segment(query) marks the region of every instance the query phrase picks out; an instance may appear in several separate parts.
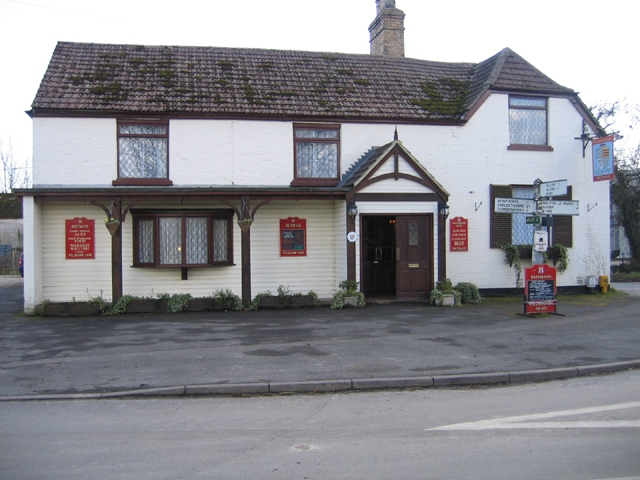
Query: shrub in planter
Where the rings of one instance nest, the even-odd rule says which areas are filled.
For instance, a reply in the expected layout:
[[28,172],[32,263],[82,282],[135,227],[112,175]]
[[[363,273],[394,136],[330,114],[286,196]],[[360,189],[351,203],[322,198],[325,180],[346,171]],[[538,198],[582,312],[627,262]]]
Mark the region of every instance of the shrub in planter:
[[192,298],[190,294],[175,294],[171,295],[167,293],[161,293],[156,296],[164,302],[164,306],[167,313],[179,313],[185,310],[188,305],[188,301]]
[[105,312],[105,315],[117,315],[125,313],[151,313],[156,311],[157,299],[146,297],[137,297],[129,295],[123,295],[119,300],[112,305],[111,309]]
[[213,294],[214,306],[214,310],[234,310],[239,311],[244,309],[244,305],[242,299],[237,295],[235,295],[231,289],[217,289]]

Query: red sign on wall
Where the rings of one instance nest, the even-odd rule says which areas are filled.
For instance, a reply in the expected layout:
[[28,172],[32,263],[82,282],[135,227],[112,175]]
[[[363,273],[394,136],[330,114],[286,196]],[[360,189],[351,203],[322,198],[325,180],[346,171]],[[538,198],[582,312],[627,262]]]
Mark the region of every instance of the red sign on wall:
[[525,314],[555,313],[557,306],[556,293],[557,295],[556,276],[556,268],[543,264],[544,265],[537,264],[525,269]]
[[288,217],[290,218],[280,220],[281,256],[306,256],[306,220],[295,217]]
[[468,251],[468,220],[462,217],[455,217],[450,220],[450,252],[459,251]]
[[65,232],[66,234],[66,259],[91,259],[95,258],[95,220],[83,218],[75,218],[72,220],[65,220],[66,224]]

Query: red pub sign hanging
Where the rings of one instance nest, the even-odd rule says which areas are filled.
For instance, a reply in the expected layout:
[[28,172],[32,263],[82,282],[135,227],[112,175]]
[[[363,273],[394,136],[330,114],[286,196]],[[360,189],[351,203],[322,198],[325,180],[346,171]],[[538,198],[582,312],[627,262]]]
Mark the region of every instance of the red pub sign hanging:
[[290,218],[280,220],[281,257],[294,256],[306,256],[306,219],[300,219],[296,217],[288,217]]
[[543,264],[537,264],[525,269],[525,314],[556,313],[557,307],[557,303],[556,268]]
[[72,220],[65,220],[66,226],[65,230],[66,238],[66,259],[95,259],[95,220],[91,219],[77,217]]
[[450,220],[450,252],[459,251],[468,251],[468,219],[461,217],[455,217]]

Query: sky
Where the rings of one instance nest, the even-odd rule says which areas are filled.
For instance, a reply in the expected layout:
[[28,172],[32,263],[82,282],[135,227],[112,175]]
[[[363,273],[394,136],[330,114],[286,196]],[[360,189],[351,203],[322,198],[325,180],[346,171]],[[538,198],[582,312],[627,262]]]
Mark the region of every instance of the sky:
[[[375,0],[9,0],[0,0],[0,140],[5,146],[11,143],[16,161],[22,165],[31,157],[31,119],[24,113],[29,109],[57,41],[67,41],[93,43],[237,47],[369,54],[369,26],[376,14]],[[453,1],[419,0],[396,0],[396,7],[405,12],[405,57],[452,62],[481,62],[508,46],[555,81],[578,92],[588,106],[603,102],[624,101],[640,104],[637,23],[634,5],[631,0],[611,0],[605,3],[591,0],[457,0]]]

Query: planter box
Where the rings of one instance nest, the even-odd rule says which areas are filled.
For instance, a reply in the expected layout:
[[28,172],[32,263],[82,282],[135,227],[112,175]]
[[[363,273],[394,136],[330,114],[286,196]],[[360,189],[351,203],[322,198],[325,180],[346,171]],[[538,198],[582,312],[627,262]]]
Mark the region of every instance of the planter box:
[[452,294],[443,294],[442,299],[441,306],[447,306],[451,307],[455,306],[455,296]]
[[44,305],[43,312],[45,316],[64,316],[68,315],[68,303],[46,303]]
[[345,297],[343,298],[344,302],[344,306],[345,308],[347,307],[356,308],[357,306],[357,297]]
[[291,308],[310,308],[316,305],[314,297],[307,295],[303,295],[299,296],[295,296],[291,297],[292,302],[291,304]]
[[186,311],[209,311],[213,309],[214,302],[212,298],[196,298],[188,300],[187,308]]
[[[154,299],[150,299],[146,300],[133,300],[128,303],[126,309],[126,313],[152,313],[157,311],[157,305],[158,301]],[[164,301],[162,306],[164,311]]]
[[265,297],[261,298],[261,308],[269,309],[284,308],[291,308],[291,303],[283,303],[279,297],[275,296]]
[[227,303],[220,302],[214,299],[213,303],[212,310],[217,311],[233,310],[234,307],[226,304]]
[[87,303],[68,303],[68,314],[72,316],[81,316],[100,315],[100,304],[93,302],[89,302]]
[[295,295],[285,299],[275,296],[261,298],[261,308],[270,309],[279,309],[302,308],[307,308],[315,306],[315,301],[314,297],[307,295]]

